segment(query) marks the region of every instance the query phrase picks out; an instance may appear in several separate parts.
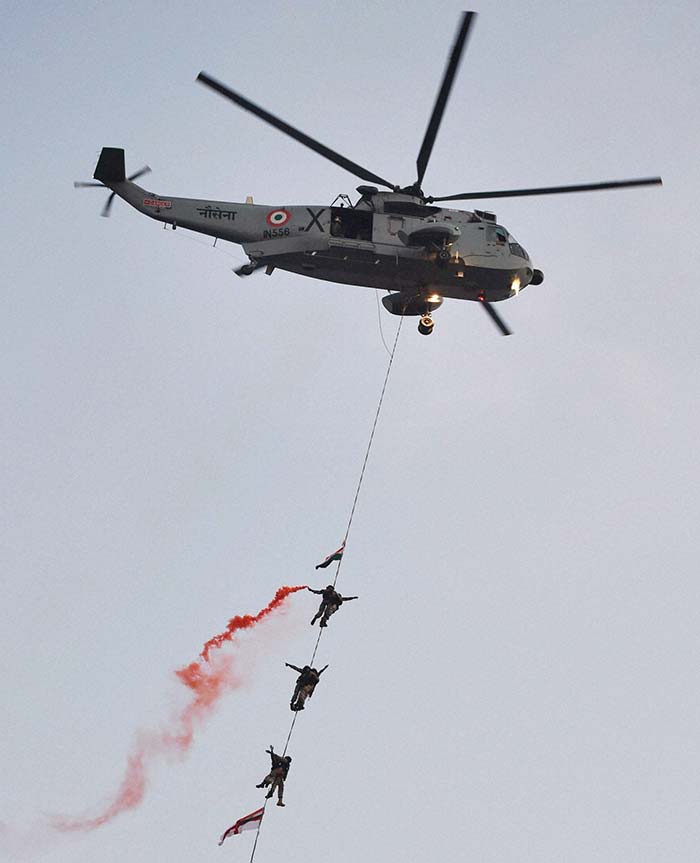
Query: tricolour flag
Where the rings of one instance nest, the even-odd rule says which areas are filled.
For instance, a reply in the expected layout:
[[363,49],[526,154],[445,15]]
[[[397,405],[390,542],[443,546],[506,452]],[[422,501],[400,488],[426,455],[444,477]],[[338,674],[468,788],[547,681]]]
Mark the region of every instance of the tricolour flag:
[[221,837],[218,844],[222,845],[226,838],[232,835],[236,835],[246,830],[254,830],[259,828],[264,812],[264,806],[241,818],[233,825],[224,832]]
[[324,559],[324,561],[316,566],[315,569],[323,569],[329,566],[332,562],[340,560],[343,556],[345,543],[343,543],[340,548]]

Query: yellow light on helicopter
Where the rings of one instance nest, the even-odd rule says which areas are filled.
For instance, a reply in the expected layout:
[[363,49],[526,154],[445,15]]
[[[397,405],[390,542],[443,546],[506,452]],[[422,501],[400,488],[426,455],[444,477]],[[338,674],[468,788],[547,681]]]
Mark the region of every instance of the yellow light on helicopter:
[[521,282],[519,276],[515,276],[511,284],[511,289],[516,297],[519,293],[521,288]]
[[428,302],[435,303],[440,302],[440,296],[436,294],[432,294],[432,295],[428,297]]

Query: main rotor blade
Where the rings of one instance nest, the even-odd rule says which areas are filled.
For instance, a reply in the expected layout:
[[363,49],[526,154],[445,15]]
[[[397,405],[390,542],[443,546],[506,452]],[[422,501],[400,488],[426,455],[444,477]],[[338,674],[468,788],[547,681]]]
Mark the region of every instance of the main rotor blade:
[[483,298],[480,298],[480,302],[488,314],[504,336],[512,335],[512,333],[490,303]]
[[248,100],[221,83],[212,78],[204,72],[200,72],[196,79],[243,108],[337,165],[364,180],[394,189],[394,184],[373,173],[329,148]]
[[417,160],[417,186],[421,185],[439,128],[466,41],[472,21],[477,13],[471,12],[463,12],[461,22],[444,75],[442,82]]
[[652,185],[662,185],[662,179],[658,177],[647,178],[574,185],[512,190],[477,192],[470,192],[447,196],[435,197],[427,197],[425,202],[477,199],[545,195],[574,192],[592,191]]

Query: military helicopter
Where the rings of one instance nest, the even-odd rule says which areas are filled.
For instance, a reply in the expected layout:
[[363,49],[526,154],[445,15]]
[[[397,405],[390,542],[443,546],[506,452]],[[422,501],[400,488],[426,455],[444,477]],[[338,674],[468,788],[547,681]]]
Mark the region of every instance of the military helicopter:
[[445,297],[479,302],[504,336],[511,332],[491,304],[517,295],[524,287],[543,283],[543,271],[534,268],[527,253],[491,212],[457,210],[435,205],[439,202],[544,195],[662,184],[659,177],[526,189],[461,193],[442,196],[425,195],[422,182],[475,14],[464,11],[417,159],[417,178],[405,188],[394,184],[336,152],[243,97],[202,71],[196,80],[365,182],[356,188],[360,198],[353,204],[347,196],[338,195],[331,205],[258,205],[249,198],[243,203],[180,198],[152,193],[133,182],[151,169],[147,168],[126,177],[124,149],[103,148],[93,175],[97,183],[78,183],[74,185],[106,187],[112,190],[101,215],[107,216],[116,195],[147,216],[177,228],[184,228],[242,245],[250,260],[234,272],[243,278],[264,267],[269,276],[276,268],[327,281],[387,290],[382,304],[391,314],[420,316],[418,331],[428,336],[434,328],[433,314]]

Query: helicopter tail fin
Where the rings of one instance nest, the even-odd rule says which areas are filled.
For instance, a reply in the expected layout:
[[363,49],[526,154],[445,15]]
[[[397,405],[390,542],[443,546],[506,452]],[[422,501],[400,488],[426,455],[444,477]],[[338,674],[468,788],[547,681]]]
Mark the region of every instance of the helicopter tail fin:
[[124,150],[120,148],[103,147],[94,174],[94,178],[105,184],[120,182],[126,180],[125,167],[125,159]]

